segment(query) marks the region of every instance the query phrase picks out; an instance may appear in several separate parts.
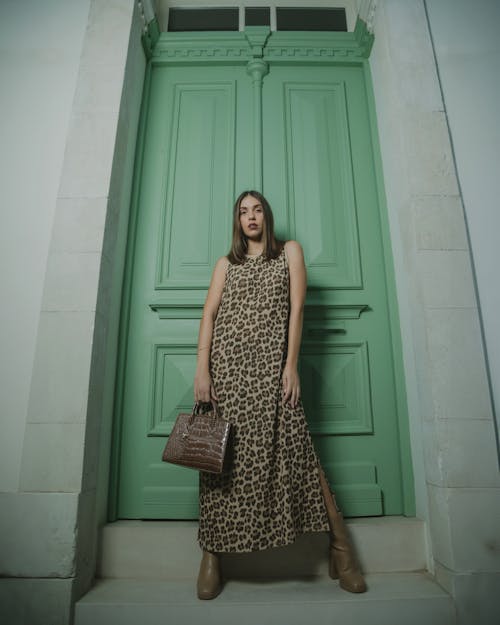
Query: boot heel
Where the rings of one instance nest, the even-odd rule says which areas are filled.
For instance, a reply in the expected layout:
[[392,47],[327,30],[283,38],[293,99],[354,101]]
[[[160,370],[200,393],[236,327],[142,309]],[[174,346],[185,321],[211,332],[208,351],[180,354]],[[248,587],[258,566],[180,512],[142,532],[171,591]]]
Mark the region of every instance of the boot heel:
[[366,591],[366,584],[356,559],[355,555],[343,517],[336,503],[334,493],[330,490],[327,479],[321,466],[319,466],[320,485],[325,503],[329,526],[331,531],[330,538],[330,547],[329,576],[333,579],[339,579],[339,585],[345,590],[355,593],[361,593]]
[[219,556],[215,553],[204,551],[203,552],[197,583],[197,595],[199,599],[207,600],[215,598],[222,590],[221,570]]

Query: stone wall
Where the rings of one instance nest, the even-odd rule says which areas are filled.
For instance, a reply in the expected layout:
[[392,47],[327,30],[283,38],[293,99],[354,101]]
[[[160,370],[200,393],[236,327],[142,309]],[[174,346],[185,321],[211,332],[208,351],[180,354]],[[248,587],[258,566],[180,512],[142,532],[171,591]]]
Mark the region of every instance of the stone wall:
[[[135,145],[145,64],[141,41],[142,19],[134,0],[92,0],[85,20],[83,44],[75,83],[76,87],[69,120],[43,288],[27,418],[22,449],[18,490],[2,495],[0,604],[9,624],[66,625],[71,620],[72,601],[88,589],[96,567],[97,525],[106,518],[105,512],[111,419],[112,380],[114,376],[121,284]],[[46,55],[50,53],[51,40],[46,41]]]
[[386,0],[378,4],[375,20],[375,43],[370,60],[373,79],[401,320],[419,514],[428,519],[433,564],[438,580],[455,596],[460,623],[491,623],[492,615],[500,613],[497,589],[500,581],[500,482],[494,426],[469,247],[462,204],[424,4],[415,0]]

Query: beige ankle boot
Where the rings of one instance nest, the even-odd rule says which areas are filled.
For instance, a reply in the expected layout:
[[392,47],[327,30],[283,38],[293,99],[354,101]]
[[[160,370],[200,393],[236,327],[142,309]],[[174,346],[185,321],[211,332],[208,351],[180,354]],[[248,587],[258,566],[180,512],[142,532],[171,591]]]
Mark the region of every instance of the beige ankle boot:
[[339,579],[339,584],[344,590],[355,593],[361,593],[366,591],[366,585],[355,556],[348,534],[347,528],[344,522],[342,513],[338,510],[334,496],[330,489],[322,467],[319,467],[320,479],[322,491],[326,506],[331,533],[330,538],[330,549],[329,574],[332,579]]
[[213,599],[221,592],[222,588],[219,556],[215,553],[204,551],[203,552],[197,583],[197,593],[199,599]]

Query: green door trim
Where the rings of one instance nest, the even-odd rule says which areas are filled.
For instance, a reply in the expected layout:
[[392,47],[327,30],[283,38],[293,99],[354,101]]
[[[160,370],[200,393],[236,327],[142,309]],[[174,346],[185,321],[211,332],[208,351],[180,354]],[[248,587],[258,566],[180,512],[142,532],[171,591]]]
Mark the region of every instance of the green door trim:
[[262,57],[264,45],[266,50],[264,57],[267,61],[269,56],[285,61],[291,61],[298,56],[312,56],[315,62],[322,61],[331,62],[332,57],[336,60],[346,62],[369,57],[373,43],[374,37],[368,30],[365,22],[358,18],[353,32],[303,31],[271,31],[269,26],[246,26],[244,31],[160,32],[156,18],[149,22],[142,37],[143,48],[148,59],[154,62],[197,62],[201,60],[214,61],[239,60],[246,63],[251,57]]
[[[382,164],[376,122],[376,113],[370,72],[367,60],[373,43],[373,35],[367,32],[365,23],[359,20],[353,33],[269,32],[268,27],[247,27],[246,32],[159,33],[155,19],[151,22],[142,42],[148,58],[144,84],[131,198],[131,206],[124,273],[114,410],[108,506],[109,521],[116,520],[119,485],[119,464],[121,449],[121,420],[127,350],[126,338],[129,331],[129,305],[140,192],[141,176],[145,145],[145,135],[152,74],[156,65],[171,64],[175,65],[208,63],[212,64],[229,63],[245,64],[258,57],[270,63],[291,65],[304,63],[334,65],[354,64],[363,67],[370,120],[371,138],[376,179],[381,230],[384,252],[387,298],[390,320],[391,340],[397,402],[404,511],[405,516],[415,516],[415,504],[408,415],[394,269],[391,251],[390,236],[383,181]],[[259,46],[259,36],[263,45]]]
[[386,283],[391,339],[399,431],[401,469],[403,476],[403,500],[405,516],[412,517],[416,514],[414,477],[413,470],[410,438],[409,419],[401,331],[391,240],[384,181],[382,159],[378,135],[378,128],[372,79],[369,64],[365,61],[364,66],[367,97],[370,122],[373,157],[377,190],[385,266]]
[[141,184],[140,183],[143,164],[148,104],[150,97],[150,90],[152,67],[149,61],[146,67],[143,88],[136,146],[136,152],[133,169],[133,176],[131,193],[129,219],[124,263],[122,297],[121,301],[116,373],[114,395],[113,420],[111,431],[111,453],[109,475],[108,508],[108,521],[115,521],[118,517],[119,470],[121,449],[122,431],[122,422],[126,358],[127,358],[127,338],[129,331],[130,308],[128,304],[130,300],[132,287],[133,261],[135,254],[135,243],[137,228],[138,208]]

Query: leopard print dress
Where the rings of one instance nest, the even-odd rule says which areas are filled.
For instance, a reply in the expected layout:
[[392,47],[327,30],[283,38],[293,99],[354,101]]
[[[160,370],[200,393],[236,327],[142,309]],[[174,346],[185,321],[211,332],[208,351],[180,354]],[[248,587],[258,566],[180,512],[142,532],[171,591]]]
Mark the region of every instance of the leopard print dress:
[[222,475],[199,471],[199,518],[198,543],[203,550],[215,552],[249,552],[293,543],[299,534],[310,531],[329,531],[329,523],[319,480],[319,462],[307,424],[301,399],[294,408],[282,402],[282,374],[287,355],[289,307],[289,275],[284,246],[279,256],[268,261],[261,255],[247,257],[242,265],[228,263],[222,296],[214,325],[210,358],[210,368],[221,416],[234,424],[229,467]]

